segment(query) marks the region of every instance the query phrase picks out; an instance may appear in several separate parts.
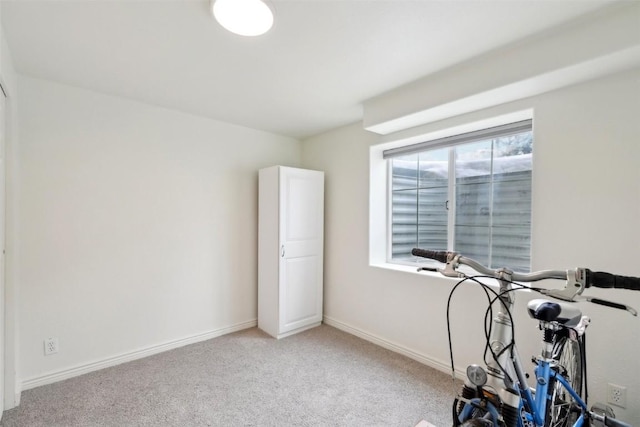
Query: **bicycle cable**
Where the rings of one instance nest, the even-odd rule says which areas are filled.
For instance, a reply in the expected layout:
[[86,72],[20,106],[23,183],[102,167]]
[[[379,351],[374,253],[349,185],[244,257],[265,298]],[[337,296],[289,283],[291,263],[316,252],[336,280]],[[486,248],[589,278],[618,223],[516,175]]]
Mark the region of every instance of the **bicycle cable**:
[[[510,351],[510,358],[513,359],[513,349],[515,346],[515,330],[513,318],[511,311],[503,304],[510,321],[512,340],[497,355],[491,347],[490,337],[492,329],[492,322],[488,320],[493,318],[493,304],[506,294],[510,292],[524,288],[522,285],[511,281],[506,282],[517,285],[519,289],[510,289],[499,294],[492,287],[481,282],[477,279],[482,278],[495,279],[495,277],[483,275],[467,276],[465,275],[454,287],[450,292],[447,304],[447,330],[449,345],[450,359],[453,377],[455,380],[455,366],[452,346],[450,316],[450,309],[452,297],[459,286],[463,283],[469,280],[478,284],[484,290],[488,303],[488,307],[485,313],[485,341],[484,360],[487,365],[487,349],[491,352],[493,359],[511,384],[513,384],[513,380],[506,369],[500,363],[498,359],[501,354],[508,350]],[[489,292],[493,293],[494,297],[492,300]]]
[[[447,332],[449,348],[449,353],[452,372],[452,377],[455,381],[455,367],[453,354],[451,334],[451,327],[450,312],[451,302],[453,295],[458,287],[467,280],[470,278],[466,275],[463,279],[457,282],[450,292],[448,297],[446,310]],[[488,302],[490,302],[490,297],[487,290],[483,288],[485,292]]]
[[[479,285],[484,291],[488,301],[488,307],[485,313],[485,339],[484,362],[488,364],[486,357],[487,355],[487,349],[491,354],[492,358],[506,377],[510,384],[514,384],[513,380],[504,366],[501,365],[498,359],[506,350],[510,351],[510,358],[513,359],[513,351],[516,345],[515,338],[515,325],[511,311],[504,303],[503,306],[510,322],[511,336],[511,342],[507,344],[496,354],[491,346],[490,338],[493,326],[493,304],[509,293],[522,290],[530,290],[544,295],[544,288],[529,287],[513,281],[504,279],[497,279],[493,276],[483,275],[465,276],[451,289],[448,299],[446,315],[447,321],[447,330],[452,376],[455,380],[455,366],[452,345],[452,341],[450,311],[452,297],[459,285],[469,280]],[[509,284],[517,286],[517,288],[508,289],[500,293],[496,292],[492,287],[477,279],[484,278],[500,280]],[[586,377],[586,363],[583,363],[584,372]],[[586,359],[585,351],[582,351],[582,357]],[[493,298],[489,295],[489,291],[493,294]],[[585,386],[585,397],[586,395],[586,384]]]
[[[514,360],[514,350],[516,345],[515,338],[515,323],[510,309],[504,303],[503,306],[509,318],[511,333],[511,342],[505,345],[505,346],[497,355],[490,346],[490,340],[493,326],[492,317],[493,317],[492,312],[488,308],[485,314],[485,336],[487,344],[485,348],[485,353],[484,360],[487,365],[486,355],[487,347],[491,352],[493,359],[505,375],[509,383],[513,385],[513,380],[506,369],[500,363],[498,358],[506,351],[510,350],[510,359]],[[506,296],[508,293],[526,289],[533,289],[512,281],[501,279],[504,281],[512,285],[518,286],[515,288],[508,289],[498,294],[494,292],[495,297],[490,302],[490,306],[494,305],[499,299],[502,303],[502,297]],[[475,276],[478,277],[483,277],[492,278],[491,276]],[[486,327],[487,323],[490,325],[488,329]],[[487,285],[481,284],[484,286],[489,286]]]

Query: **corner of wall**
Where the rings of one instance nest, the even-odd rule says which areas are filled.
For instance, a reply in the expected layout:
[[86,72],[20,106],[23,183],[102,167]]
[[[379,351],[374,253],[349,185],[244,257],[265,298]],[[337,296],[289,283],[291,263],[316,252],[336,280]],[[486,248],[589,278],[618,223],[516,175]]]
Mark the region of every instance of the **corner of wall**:
[[13,265],[15,242],[14,232],[17,215],[15,215],[15,186],[14,171],[16,167],[15,158],[15,153],[18,142],[17,120],[18,108],[17,83],[18,77],[14,67],[11,52],[4,34],[4,30],[0,23],[0,82],[7,98],[6,109],[6,128],[5,175],[6,197],[5,201],[6,217],[5,246],[6,250],[5,263],[5,279],[3,292],[5,296],[4,319],[5,336],[4,343],[4,384],[0,385],[4,392],[3,409],[10,409],[19,405],[21,392],[17,377],[18,352],[17,345],[17,317],[16,313],[17,287],[14,273],[15,269]]

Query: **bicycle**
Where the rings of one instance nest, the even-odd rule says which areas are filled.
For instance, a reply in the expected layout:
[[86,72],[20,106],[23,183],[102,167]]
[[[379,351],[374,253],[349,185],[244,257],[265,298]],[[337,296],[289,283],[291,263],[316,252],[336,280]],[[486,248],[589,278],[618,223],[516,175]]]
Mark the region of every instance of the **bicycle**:
[[[514,324],[512,314],[515,299],[514,291],[525,288],[562,301],[574,302],[580,299],[613,308],[625,310],[637,317],[637,310],[624,304],[582,295],[587,287],[618,288],[640,290],[640,278],[622,276],[580,268],[565,271],[549,270],[518,274],[506,268],[491,269],[472,259],[451,251],[434,251],[415,248],[411,254],[445,263],[444,268],[421,267],[417,271],[430,271],[461,279],[451,291],[447,307],[447,320],[452,373],[455,378],[449,314],[451,296],[462,283],[472,281],[483,287],[489,302],[485,317],[485,368],[474,363],[466,368],[467,377],[461,391],[453,401],[453,426],[476,427],[486,426],[501,427],[584,427],[595,421],[609,427],[630,427],[630,425],[616,419],[607,412],[601,413],[587,407],[587,393],[585,349],[585,330],[591,320],[574,305],[542,299],[533,299],[526,305],[529,316],[537,320],[543,335],[541,354],[533,359],[536,388],[530,387],[514,339]],[[531,283],[547,279],[567,280],[564,289],[547,289],[525,286],[515,282]],[[497,279],[500,285],[498,291],[482,282],[481,278]],[[480,275],[470,276],[457,270],[460,265],[466,265]],[[495,317],[492,308],[497,301],[499,308]]]

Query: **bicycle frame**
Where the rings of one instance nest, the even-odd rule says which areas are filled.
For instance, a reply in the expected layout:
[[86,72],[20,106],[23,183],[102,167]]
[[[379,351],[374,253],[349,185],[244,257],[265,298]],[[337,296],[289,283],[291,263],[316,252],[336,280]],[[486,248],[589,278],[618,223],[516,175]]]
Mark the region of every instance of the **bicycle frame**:
[[[585,414],[587,411],[587,405],[562,375],[556,373],[552,370],[549,362],[541,362],[536,368],[536,372],[543,371],[542,375],[535,374],[539,385],[536,391],[535,399],[530,389],[524,388],[519,391],[522,398],[518,411],[519,416],[518,421],[518,427],[525,427],[525,422],[537,426],[545,426],[545,420],[546,406],[548,398],[548,389],[549,381],[552,377],[561,384],[571,395],[580,407],[582,412],[572,427],[582,427],[584,424]],[[481,405],[481,398],[475,398],[468,401],[460,414],[460,419],[463,420],[470,416],[471,412],[475,406]],[[499,426],[497,422],[499,416],[498,410],[492,403],[487,403],[484,407],[491,415],[493,419],[495,427]],[[527,407],[532,409],[527,411]]]
[[584,422],[584,413],[588,410],[586,404],[564,377],[551,369],[551,363],[547,361],[539,361],[535,370],[538,386],[536,390],[535,400],[531,392],[528,388],[525,393],[521,393],[532,410],[524,413],[526,420],[540,426],[544,425],[545,421],[546,406],[548,398],[548,388],[552,378],[560,383],[572,396],[583,411],[572,427],[581,427]]
[[[418,271],[437,272],[445,276],[461,279],[451,292],[447,306],[447,323],[449,327],[449,306],[452,294],[460,284],[467,280],[473,280],[483,286],[490,302],[486,315],[493,314],[492,307],[497,300],[501,308],[491,320],[491,327],[485,351],[486,370],[477,365],[467,366],[467,379],[461,393],[454,399],[454,425],[471,421],[468,425],[483,426],[490,422],[494,426],[504,425],[508,427],[542,427],[559,419],[564,427],[568,415],[579,411],[580,415],[572,427],[580,427],[594,420],[610,427],[630,427],[630,425],[615,419],[614,414],[601,414],[587,408],[586,403],[559,370],[573,367],[572,360],[563,360],[564,349],[573,349],[573,334],[582,335],[590,320],[580,310],[563,303],[554,303],[545,299],[530,301],[527,305],[530,315],[539,321],[543,334],[541,355],[534,360],[536,388],[529,388],[527,378],[515,345],[513,323],[511,315],[514,304],[513,280],[521,282],[533,282],[550,279],[565,280],[564,289],[549,289],[530,287],[534,292],[563,301],[572,302],[582,300],[612,308],[624,310],[637,317],[638,313],[634,308],[624,304],[593,297],[582,297],[582,292],[589,287],[628,289],[640,291],[640,277],[624,276],[582,268],[566,270],[546,270],[527,273],[517,273],[505,268],[494,270],[474,260],[451,251],[435,251],[415,248],[410,252],[415,256],[432,259],[444,264],[444,268],[420,267]],[[497,279],[500,285],[499,293],[479,282],[476,277],[485,277]],[[482,276],[470,277],[456,270],[459,265],[466,265]],[[450,330],[448,328],[452,374],[455,379],[455,372]],[[582,381],[583,372],[572,370],[569,380]],[[566,356],[576,360],[575,350],[571,350]],[[491,351],[492,359],[486,360],[487,350]],[[562,389],[566,390],[571,398],[566,398]],[[582,382],[573,383],[582,389]],[[491,298],[489,292],[494,294],[496,298]],[[582,360],[578,360],[578,366],[582,365]]]
[[[505,271],[502,279],[498,279],[500,284],[500,289],[497,297],[504,310],[500,310],[492,320],[490,346],[494,355],[498,355],[497,360],[493,359],[487,364],[489,387],[499,391],[501,401],[508,403],[510,407],[517,408],[518,427],[525,427],[529,425],[544,426],[549,396],[549,385],[558,381],[576,401],[582,412],[572,427],[581,427],[584,423],[584,415],[588,410],[586,404],[564,377],[553,369],[555,362],[551,357],[550,343],[543,343],[542,355],[538,358],[534,371],[536,378],[536,384],[535,394],[528,386],[517,348],[513,348],[510,356],[506,350],[512,338],[511,320],[504,311],[508,312],[513,308],[515,300],[512,290],[511,280],[509,272]],[[470,416],[474,407],[482,404],[481,399],[475,398],[466,402],[459,416],[461,421]],[[491,402],[485,402],[483,408],[493,417],[494,427],[498,427],[498,410]],[[517,389],[517,396],[510,396],[500,393],[505,389]],[[515,373],[517,384],[509,383]]]

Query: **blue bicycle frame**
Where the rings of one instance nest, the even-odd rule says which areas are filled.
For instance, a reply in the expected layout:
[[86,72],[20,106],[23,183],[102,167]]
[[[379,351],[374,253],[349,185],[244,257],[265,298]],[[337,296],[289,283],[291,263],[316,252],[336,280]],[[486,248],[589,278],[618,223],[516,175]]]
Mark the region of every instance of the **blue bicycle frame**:
[[[521,400],[519,410],[520,415],[518,425],[520,427],[525,427],[525,420],[528,425],[545,426],[545,416],[547,408],[547,402],[549,399],[548,390],[551,379],[560,383],[569,393],[573,398],[578,406],[582,409],[582,412],[572,427],[582,427],[584,424],[584,415],[587,410],[587,405],[575,391],[564,377],[551,369],[551,364],[547,361],[540,361],[535,369],[538,387],[537,385],[535,397],[529,388],[520,389]],[[490,414],[493,421],[494,427],[498,427],[499,412],[495,406],[490,402],[482,402],[482,398],[473,398],[466,403],[459,415],[459,421],[462,422],[470,417],[475,407],[482,407]]]
[[[535,371],[537,383],[535,399],[529,389],[521,390],[521,395],[524,399],[522,405],[526,402],[529,408],[532,408],[530,412],[522,412],[522,406],[520,410],[527,422],[531,422],[538,426],[543,426],[545,422],[546,407],[549,397],[548,390],[551,379],[560,383],[569,393],[582,410],[580,416],[573,425],[573,427],[581,427],[584,422],[584,414],[587,409],[587,405],[571,386],[564,377],[553,370],[549,361],[538,361]],[[521,418],[520,426],[524,427]]]

